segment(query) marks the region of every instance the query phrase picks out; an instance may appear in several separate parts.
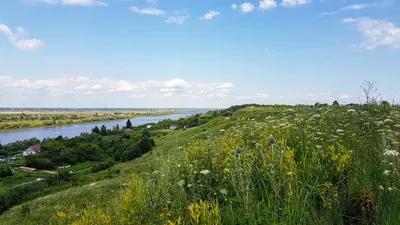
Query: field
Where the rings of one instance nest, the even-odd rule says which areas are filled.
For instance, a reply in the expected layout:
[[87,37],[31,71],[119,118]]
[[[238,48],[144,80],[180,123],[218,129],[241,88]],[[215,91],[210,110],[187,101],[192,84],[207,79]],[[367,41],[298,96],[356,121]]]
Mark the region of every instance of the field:
[[201,126],[177,131],[159,131],[151,133],[157,145],[152,151],[134,161],[117,164],[109,170],[120,170],[119,175],[107,176],[108,171],[103,171],[94,178],[87,177],[88,184],[35,199],[24,204],[24,209],[29,208],[29,214],[23,214],[22,206],[14,207],[0,217],[2,224],[197,224],[383,224],[399,224],[400,218],[399,186],[400,108],[371,105],[367,106],[331,106],[309,107],[272,106],[240,109],[228,117],[220,116]]
[[128,119],[139,116],[162,115],[172,114],[182,112],[181,110],[148,110],[126,111],[51,111],[37,110],[35,111],[31,110],[29,111],[0,111],[0,131],[8,131],[25,129],[43,127],[48,127],[66,125],[88,123],[99,121],[106,121],[124,119]]

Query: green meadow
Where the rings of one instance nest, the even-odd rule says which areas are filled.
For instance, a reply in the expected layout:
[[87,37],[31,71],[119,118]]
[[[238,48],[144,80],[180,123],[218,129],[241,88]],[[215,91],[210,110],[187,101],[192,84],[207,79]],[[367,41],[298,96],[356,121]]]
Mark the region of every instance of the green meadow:
[[85,179],[84,185],[75,186],[37,198],[12,208],[0,216],[1,224],[72,224],[76,225],[97,224],[305,224],[399,224],[400,216],[399,186],[400,108],[383,105],[370,105],[334,106],[320,105],[316,106],[258,106],[254,108],[239,107],[232,109],[228,115],[218,116],[200,126],[172,131],[158,130],[150,132],[155,144],[153,150],[134,160],[116,164],[112,167],[94,174],[88,172],[84,164],[76,164],[75,168],[85,174],[81,179]]

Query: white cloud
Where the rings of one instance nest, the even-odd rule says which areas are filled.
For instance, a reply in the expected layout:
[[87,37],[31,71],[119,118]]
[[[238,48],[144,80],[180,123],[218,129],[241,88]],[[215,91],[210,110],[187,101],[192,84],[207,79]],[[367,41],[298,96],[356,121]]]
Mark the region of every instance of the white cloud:
[[383,20],[376,20],[368,18],[347,18],[342,20],[343,23],[352,23],[356,24],[357,30],[362,33],[366,40],[365,42],[360,45],[367,50],[372,50],[378,47],[383,46],[388,46],[396,49],[400,49],[400,28],[394,24],[390,22]]
[[88,6],[96,6],[94,5],[103,6],[108,6],[108,4],[104,2],[100,1],[90,0],[30,0],[36,2],[52,4],[69,5]]
[[209,11],[209,12],[204,15],[201,19],[202,20],[211,20],[214,18],[212,17],[219,16],[221,13],[220,12],[212,10]]
[[340,99],[347,99],[351,97],[350,95],[346,94],[342,95],[341,94]]
[[191,17],[188,15],[186,16],[169,16],[168,19],[165,20],[166,23],[169,23],[182,24],[186,21],[185,20],[189,19]]
[[238,8],[236,4],[232,4],[231,7],[232,9],[236,10]]
[[28,34],[22,27],[18,27],[16,28],[16,32],[14,32],[7,26],[3,24],[0,24],[0,33],[2,32],[14,46],[23,50],[36,50],[46,45],[44,41],[34,38],[32,39],[28,39],[25,37],[29,35]]
[[323,12],[319,15],[329,15],[336,14],[343,11],[360,10],[367,8],[376,7],[386,6],[391,5],[391,2],[383,2],[381,3],[374,3],[366,4],[368,3],[360,4],[355,4],[343,7],[338,10],[334,11],[327,12]]
[[151,8],[142,8],[142,9],[135,6],[132,6],[130,9],[131,11],[141,15],[149,15],[160,16],[166,14],[166,12],[162,10],[155,8],[149,7]]
[[248,2],[246,2],[240,5],[240,10],[244,13],[248,13],[254,10],[254,8],[255,8],[253,4]]
[[164,85],[165,87],[174,88],[186,88],[190,86],[188,82],[182,79],[178,79],[180,78],[176,79],[173,79],[165,82]]
[[304,5],[309,3],[313,0],[282,0],[281,4],[279,5],[286,7],[293,7],[301,5]]
[[73,88],[76,90],[84,90],[88,88],[88,86],[86,85],[79,85]]
[[152,80],[132,82],[125,80],[116,80],[109,78],[94,79],[89,77],[65,75],[59,78],[35,80],[23,79],[15,79],[10,76],[0,76],[0,90],[7,94],[7,98],[17,101],[21,98],[34,98],[37,102],[39,98],[45,101],[48,96],[67,97],[73,95],[78,98],[97,98],[101,99],[108,98],[115,100],[127,98],[150,98],[171,97],[174,101],[183,98],[193,98],[204,99],[208,98],[219,99],[229,97],[231,92],[236,86],[230,82],[222,83],[208,83],[190,82],[179,78],[168,80]]
[[259,8],[263,10],[267,9],[271,9],[276,7],[277,5],[276,1],[274,0],[263,0],[259,1]]
[[268,98],[272,97],[268,94],[262,93],[255,93],[257,94],[253,94],[246,96],[240,96],[236,98],[238,99],[259,99]]
[[97,90],[103,89],[103,86],[99,84],[94,84],[96,85],[92,86],[92,89]]
[[134,94],[130,96],[133,98],[142,98],[146,96],[147,95],[141,94]]

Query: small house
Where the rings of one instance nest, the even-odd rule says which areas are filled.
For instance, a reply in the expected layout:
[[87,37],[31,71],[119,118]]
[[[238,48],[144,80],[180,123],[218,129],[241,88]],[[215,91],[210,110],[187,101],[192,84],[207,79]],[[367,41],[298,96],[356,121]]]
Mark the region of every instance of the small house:
[[34,145],[36,146],[31,146],[25,150],[23,152],[23,156],[33,155],[39,153],[40,153],[41,149],[39,145]]
[[152,125],[147,125],[147,129],[148,129],[152,128]]
[[172,124],[171,126],[170,124],[170,130],[176,130],[178,126],[176,124]]

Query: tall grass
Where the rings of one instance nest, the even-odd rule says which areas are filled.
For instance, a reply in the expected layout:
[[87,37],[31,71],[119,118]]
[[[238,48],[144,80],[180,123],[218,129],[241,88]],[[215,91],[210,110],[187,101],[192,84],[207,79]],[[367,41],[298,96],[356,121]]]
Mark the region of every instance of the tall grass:
[[215,123],[222,129],[218,132],[205,132],[185,145],[171,145],[171,150],[154,152],[148,156],[148,170],[140,176],[134,176],[127,189],[107,207],[88,209],[73,208],[60,210],[51,220],[51,224],[92,224],[95,218],[104,218],[94,222],[98,224],[350,224],[398,224],[400,220],[399,172],[400,112],[397,108],[388,109],[377,106],[367,108],[333,107],[284,107],[270,108],[240,111],[234,116],[224,122],[230,125],[224,127],[220,117],[205,126]]

